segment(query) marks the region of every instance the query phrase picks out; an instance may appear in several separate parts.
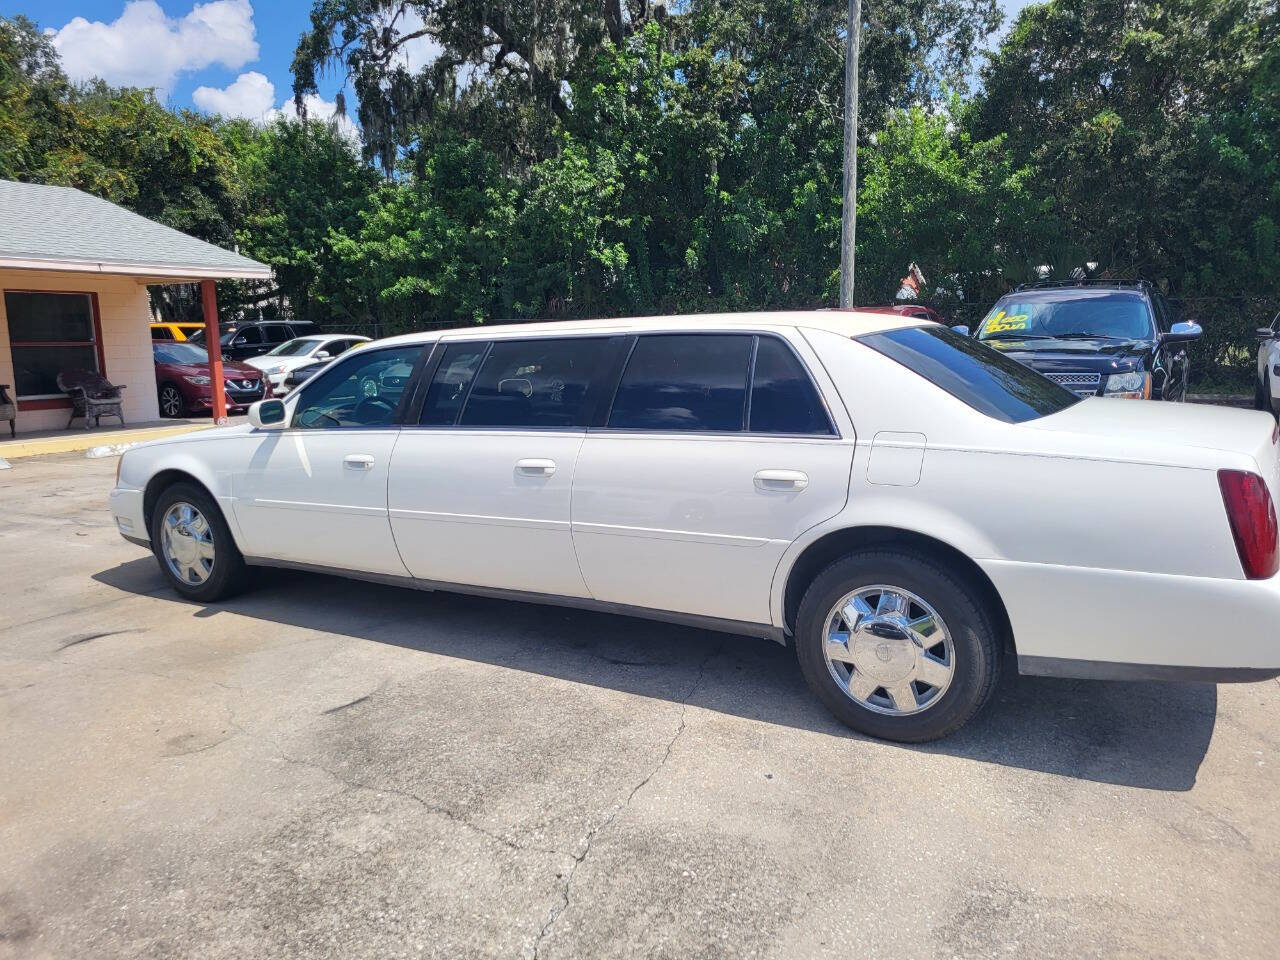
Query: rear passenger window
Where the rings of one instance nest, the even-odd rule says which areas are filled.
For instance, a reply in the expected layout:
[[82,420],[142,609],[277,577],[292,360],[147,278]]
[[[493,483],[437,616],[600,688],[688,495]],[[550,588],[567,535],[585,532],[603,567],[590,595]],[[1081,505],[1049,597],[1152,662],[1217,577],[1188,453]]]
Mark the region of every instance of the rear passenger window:
[[419,420],[421,425],[451,425],[455,423],[479,365],[488,348],[488,342],[451,343],[446,349],[427,392]]
[[657,335],[638,338],[617,390],[608,424],[612,428],[668,431],[673,430],[718,432],[743,431],[746,388],[753,338],[746,335]]
[[587,399],[592,378],[601,360],[605,342],[604,338],[562,339],[541,338],[529,340],[496,340],[482,363],[459,421],[462,426],[525,428],[578,428],[587,425]]
[[784,343],[772,337],[762,336],[759,340],[755,363],[749,412],[749,428],[752,432],[785,434],[830,435],[834,432],[814,385],[796,356]]

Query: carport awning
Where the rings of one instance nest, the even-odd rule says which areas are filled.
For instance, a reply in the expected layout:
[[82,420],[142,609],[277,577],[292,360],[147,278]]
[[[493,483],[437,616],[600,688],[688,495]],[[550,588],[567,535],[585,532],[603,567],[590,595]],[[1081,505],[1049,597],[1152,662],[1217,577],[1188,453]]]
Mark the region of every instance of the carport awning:
[[270,279],[273,271],[266,265],[155,222],[109,202],[75,189],[0,180],[0,269],[41,270],[135,276],[142,282],[178,282],[207,279]]

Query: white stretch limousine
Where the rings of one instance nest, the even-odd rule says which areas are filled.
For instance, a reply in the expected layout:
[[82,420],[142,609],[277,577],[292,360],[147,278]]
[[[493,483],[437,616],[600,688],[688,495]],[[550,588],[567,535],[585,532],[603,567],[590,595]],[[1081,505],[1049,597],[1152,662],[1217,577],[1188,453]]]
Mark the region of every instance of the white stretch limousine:
[[835,715],[858,731],[915,742],[954,732],[989,700],[1004,654],[1014,654],[1021,673],[1074,677],[1251,680],[1280,675],[1280,587],[1274,495],[1280,482],[1276,423],[1262,412],[1078,397],[1039,374],[944,327],[890,315],[816,311],[480,327],[386,339],[343,356],[285,399],[256,403],[247,424],[150,442],[124,453],[110,507],[123,536],[154,551],[165,577],[188,599],[213,602],[244,586],[249,564],[297,567],[410,586],[585,607],[793,642],[809,686]]

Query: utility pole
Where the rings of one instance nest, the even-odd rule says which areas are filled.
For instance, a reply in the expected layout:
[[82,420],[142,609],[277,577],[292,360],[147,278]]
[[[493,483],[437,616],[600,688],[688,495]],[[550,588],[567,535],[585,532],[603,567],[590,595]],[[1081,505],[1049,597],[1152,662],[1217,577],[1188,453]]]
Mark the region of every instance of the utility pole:
[[860,38],[861,0],[850,0],[847,39],[845,83],[843,190],[840,287],[839,306],[854,307],[857,157],[858,73]]

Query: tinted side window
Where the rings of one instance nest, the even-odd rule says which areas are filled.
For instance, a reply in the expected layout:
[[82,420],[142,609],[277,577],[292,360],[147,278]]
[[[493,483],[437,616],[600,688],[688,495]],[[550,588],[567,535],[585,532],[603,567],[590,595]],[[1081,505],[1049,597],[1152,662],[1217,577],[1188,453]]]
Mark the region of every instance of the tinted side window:
[[488,348],[488,342],[466,342],[450,344],[446,349],[428,389],[418,423],[425,425],[451,425],[455,423],[477,369]]
[[170,341],[174,340],[174,336],[170,328],[164,327],[151,327],[151,337],[153,341]]
[[265,342],[276,344],[285,342],[293,338],[291,333],[288,327],[277,324],[271,324],[264,327],[265,337]]
[[307,386],[294,411],[293,427],[306,429],[384,425],[394,422],[395,412],[410,381],[414,365],[424,349],[422,343],[391,348],[357,352],[348,360],[337,362]]
[[611,428],[724,432],[743,431],[747,375],[753,339],[750,335],[657,335],[638,338],[616,393],[608,424]]
[[496,341],[484,359],[459,421],[462,426],[525,427],[585,427],[587,422],[587,397],[593,374],[600,362],[605,341],[601,339],[559,339],[542,338],[522,341]]
[[759,338],[753,377],[748,428],[753,432],[791,434],[810,434],[831,435],[833,431],[817,390],[799,360],[785,344],[773,337],[763,336]]
[[256,345],[262,343],[262,338],[260,330],[255,327],[250,327],[241,331],[233,340],[233,345]]
[[1062,411],[1080,400],[1069,390],[992,348],[939,326],[896,329],[855,339],[901,364],[981,413],[1004,422],[1019,423]]

